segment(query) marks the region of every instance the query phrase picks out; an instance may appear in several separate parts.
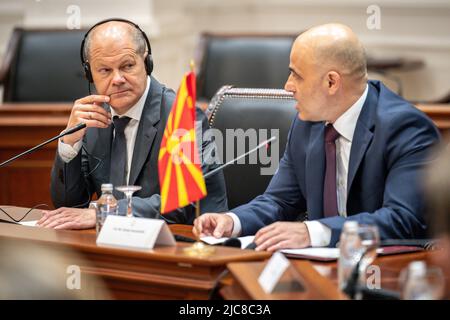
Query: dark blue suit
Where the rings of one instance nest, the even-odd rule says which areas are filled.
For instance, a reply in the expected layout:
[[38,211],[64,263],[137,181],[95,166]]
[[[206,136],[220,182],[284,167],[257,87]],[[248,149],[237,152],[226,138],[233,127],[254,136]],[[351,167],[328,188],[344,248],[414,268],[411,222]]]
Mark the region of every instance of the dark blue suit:
[[[134,194],[133,201],[133,210],[135,216],[150,218],[163,218],[160,214],[160,188],[158,176],[158,155],[167,120],[176,94],[172,90],[167,88],[152,77],[149,90],[143,110],[136,137],[129,180],[130,184],[140,185],[142,189]],[[87,206],[94,192],[100,197],[101,191],[101,184],[110,182],[111,143],[113,135],[113,127],[104,128],[88,128],[83,140],[83,147],[76,157],[68,163],[64,162],[57,151],[51,175],[51,194],[53,202],[56,208],[63,206],[83,207]],[[220,173],[205,179],[208,195],[200,202],[202,212],[227,210],[226,190],[223,175]],[[164,219],[169,222],[188,224],[192,224],[195,217],[195,209],[191,206],[187,206],[164,215]],[[201,153],[204,159],[210,157],[215,148],[213,142],[204,140],[201,146]],[[197,119],[202,125],[202,134],[209,128],[205,114],[197,108]],[[205,173],[216,168],[219,164],[203,162],[202,169]],[[122,198],[119,202],[119,212],[125,212],[126,200]]]
[[[426,163],[429,150],[439,139],[439,133],[430,119],[419,110],[392,92],[378,81],[369,81],[368,94],[357,122],[351,148],[347,186],[347,220],[355,220],[362,224],[373,224],[378,226],[381,239],[421,238],[425,236],[426,226],[423,215],[423,197],[420,191],[421,170]],[[330,246],[335,246],[346,218],[340,217],[323,218],[323,187],[325,166],[324,143],[324,123],[303,121],[296,118],[292,123],[285,152],[278,169],[264,194],[257,197],[249,203],[232,210],[240,219],[242,227],[242,235],[255,234],[260,228],[277,221],[295,221],[299,214],[306,212],[309,220],[317,220],[329,227],[332,231]]]

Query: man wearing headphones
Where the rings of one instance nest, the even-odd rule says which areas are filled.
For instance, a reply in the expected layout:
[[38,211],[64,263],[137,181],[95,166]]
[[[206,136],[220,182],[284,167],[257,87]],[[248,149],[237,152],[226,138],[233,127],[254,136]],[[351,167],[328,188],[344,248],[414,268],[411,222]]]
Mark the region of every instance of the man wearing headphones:
[[[158,178],[158,157],[159,149],[168,116],[175,98],[175,93],[158,82],[151,74],[153,67],[150,44],[146,35],[138,26],[130,21],[121,19],[109,19],[97,23],[86,34],[81,46],[81,58],[86,77],[95,86],[97,94],[87,96],[75,101],[67,126],[71,128],[81,122],[86,123],[86,128],[60,139],[51,177],[51,194],[56,210],[46,211],[38,224],[43,227],[59,229],[80,229],[94,227],[96,218],[94,209],[86,209],[93,194],[101,195],[101,183],[111,183],[115,186],[124,185],[138,185],[143,188],[134,194],[133,203],[133,211],[135,216],[154,218],[160,217],[160,190]],[[226,193],[222,172],[206,178],[207,196],[200,202],[202,211],[225,211],[227,207]],[[188,206],[163,216],[168,222],[181,223],[193,223],[195,208]],[[197,136],[208,129],[207,119],[203,112],[197,108]],[[199,142],[200,152],[203,160],[210,157],[215,145],[210,141]],[[125,212],[126,205],[123,193],[114,191],[114,195],[119,199],[119,213]],[[218,164],[211,161],[203,161],[202,168],[204,173],[213,170]]]

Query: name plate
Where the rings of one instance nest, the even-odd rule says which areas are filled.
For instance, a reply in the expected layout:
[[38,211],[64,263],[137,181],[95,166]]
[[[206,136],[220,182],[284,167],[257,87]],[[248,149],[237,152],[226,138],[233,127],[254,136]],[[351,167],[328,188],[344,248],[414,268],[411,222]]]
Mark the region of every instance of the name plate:
[[266,294],[271,294],[284,273],[290,265],[289,261],[283,254],[279,252],[275,252],[269,260],[259,277],[258,282]]
[[109,246],[135,250],[150,250],[157,244],[167,246],[175,246],[176,244],[175,240],[170,230],[164,220],[110,215],[108,215],[105,221],[101,231],[96,240],[97,245],[102,246]]

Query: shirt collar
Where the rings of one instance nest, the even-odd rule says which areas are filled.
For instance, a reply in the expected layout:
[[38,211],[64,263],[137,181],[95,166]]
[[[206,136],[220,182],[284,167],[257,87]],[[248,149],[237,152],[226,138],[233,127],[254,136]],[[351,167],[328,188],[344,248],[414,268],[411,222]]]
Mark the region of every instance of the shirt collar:
[[[142,113],[148,93],[149,92],[150,84],[151,80],[149,76],[147,76],[147,83],[146,88],[143,94],[133,107],[132,107],[124,114],[119,117],[124,117],[126,116],[132,119],[139,121],[141,117]],[[112,107],[111,109],[111,113],[112,117],[117,116],[119,116],[118,115]]]
[[333,126],[340,135],[346,139],[351,142],[353,140],[354,132],[356,127],[357,121],[365,101],[368,93],[368,84],[363,93],[360,98],[333,123]]

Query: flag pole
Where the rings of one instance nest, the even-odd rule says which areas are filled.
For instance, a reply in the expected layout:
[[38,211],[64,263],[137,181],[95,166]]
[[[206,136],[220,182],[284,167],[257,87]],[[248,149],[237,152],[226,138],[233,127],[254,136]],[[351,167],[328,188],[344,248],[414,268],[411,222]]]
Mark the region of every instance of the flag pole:
[[[195,214],[197,219],[200,217],[200,202],[198,199],[196,202]],[[193,59],[191,59],[190,62],[190,66],[191,72],[195,74],[195,63]],[[199,241],[200,239],[198,238],[197,240]]]
[[200,202],[198,199],[196,202],[195,214],[196,212],[196,218],[199,218],[200,216]]
[[[200,236],[199,235],[195,237],[197,241],[191,246],[184,248],[184,253],[190,256],[201,257],[206,257],[211,255],[215,252],[215,248],[211,246],[207,245],[206,245],[200,240]],[[200,200],[196,200],[195,213],[196,218],[197,220],[200,216]],[[195,74],[195,64],[193,59],[191,59],[190,62],[190,66],[191,72]]]

